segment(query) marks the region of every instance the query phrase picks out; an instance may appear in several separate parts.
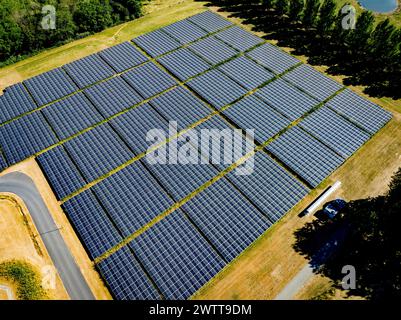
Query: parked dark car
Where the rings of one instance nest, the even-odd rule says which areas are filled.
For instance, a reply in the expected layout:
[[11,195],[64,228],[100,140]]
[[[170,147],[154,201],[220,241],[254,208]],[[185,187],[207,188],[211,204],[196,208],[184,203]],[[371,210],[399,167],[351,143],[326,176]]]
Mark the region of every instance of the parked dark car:
[[343,212],[347,205],[347,203],[345,200],[341,199],[337,199],[332,201],[331,201],[324,207],[323,212],[329,219],[333,219],[338,213]]

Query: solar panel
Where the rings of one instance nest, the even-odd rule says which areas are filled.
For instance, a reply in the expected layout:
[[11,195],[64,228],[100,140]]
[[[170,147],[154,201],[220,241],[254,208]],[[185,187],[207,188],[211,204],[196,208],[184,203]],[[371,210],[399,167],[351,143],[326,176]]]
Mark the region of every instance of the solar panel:
[[238,175],[235,170],[230,172],[226,177],[235,184],[241,191],[249,199],[268,217],[271,222],[275,222],[285,215],[291,208],[311,191],[264,152],[257,152],[253,158],[254,164],[253,172],[248,175]]
[[76,94],[68,97],[62,100],[60,100],[52,104],[41,110],[55,132],[60,139],[61,140],[65,139],[103,120],[102,116],[97,111],[84,95],[80,91]]
[[178,87],[161,95],[151,100],[150,102],[153,107],[169,121],[176,121],[178,125],[178,129],[181,130],[188,127],[212,113],[212,110],[190,92],[182,87]]
[[182,44],[187,44],[194,41],[207,35],[207,32],[206,32],[188,20],[182,20],[175,23],[169,25],[161,29],[177,40]]
[[89,88],[84,91],[92,102],[105,118],[108,118],[116,114],[141,102],[143,99],[132,87],[119,76],[95,85]]
[[173,77],[164,71],[159,68],[153,63],[149,62],[126,73],[121,76],[137,91],[146,99],[151,97],[168,89],[172,87],[177,84]]
[[56,195],[58,200],[62,200],[63,199],[77,190],[83,187],[86,183],[76,167],[62,146],[58,146],[40,155],[36,158],[45,175]]
[[44,105],[61,98],[74,92],[79,89],[77,87],[67,75],[61,68],[57,68],[24,81],[25,86],[26,86],[39,106]]
[[100,256],[122,241],[121,237],[102,208],[90,189],[88,189],[65,202],[62,207],[85,246],[90,256],[94,259]]
[[264,40],[257,36],[245,30],[238,26],[234,26],[218,33],[214,35],[221,40],[225,42],[236,49],[242,52],[248,50],[253,47],[264,42]]
[[226,74],[234,80],[244,87],[249,90],[255,89],[266,82],[274,78],[274,74],[268,71],[264,68],[253,61],[243,56],[242,56],[221,65],[218,69]]
[[330,109],[326,105],[310,115],[299,124],[299,125],[315,137],[330,147],[345,158],[349,157],[359,149],[364,143],[370,139],[369,135]]
[[214,13],[210,11],[206,11],[199,14],[189,17],[188,20],[192,22],[209,32],[214,32],[232,25],[230,21],[225,19],[219,15]]
[[117,227],[124,237],[128,237],[143,227],[156,217],[171,207],[174,203],[163,190],[157,182],[140,162],[137,161],[114,174],[97,184],[92,188],[98,198],[111,217]]
[[157,291],[148,278],[135,258],[127,247],[123,247],[108,257],[97,264],[97,266],[111,291],[114,297],[118,300],[159,300],[160,297]]
[[183,215],[181,211],[177,210],[158,223],[135,239],[129,244],[141,262],[166,299],[177,300],[187,299],[212,278],[224,267],[225,263]]
[[321,102],[325,100],[334,94],[343,87],[341,84],[319,72],[312,67],[307,65],[301,65],[282,77],[312,96],[317,99]]
[[346,89],[328,102],[327,105],[334,110],[347,118],[371,134],[375,133],[387,123],[392,118],[392,114],[379,106],[360,96],[348,89]]
[[105,62],[96,54],[91,55],[75,61],[63,66],[63,67],[67,72],[68,74],[75,82],[81,89],[89,85],[109,77],[113,76],[115,73],[111,67]]
[[9,164],[11,165],[21,161],[50,146],[58,142],[56,137],[50,127],[46,122],[40,112],[35,112],[24,116],[14,121],[0,127],[0,145]]
[[0,123],[2,123],[12,119],[18,116],[33,110],[37,108],[37,106],[32,99],[21,83],[18,83],[9,87],[4,90],[3,95],[0,95]]
[[88,182],[95,180],[133,158],[133,154],[118,136],[111,128],[109,124],[105,123],[90,130],[68,141],[64,145],[68,152]]
[[7,168],[8,166],[8,165],[2,153],[0,151],[0,172]]
[[[168,123],[154,110],[153,110],[149,104],[143,104],[111,120],[110,123],[132,150],[138,155],[146,151],[151,146],[156,143],[159,143],[163,141],[169,136],[168,127]],[[159,129],[166,135],[159,140],[153,140],[151,133],[153,129]]]
[[220,40],[213,36],[209,36],[192,44],[188,48],[190,49],[210,63],[214,65],[225,61],[235,56],[238,52],[224,43]]
[[272,153],[312,186],[316,187],[337,168],[343,163],[344,159],[338,155],[316,139],[298,127],[293,127],[286,132],[266,147]]
[[179,42],[160,29],[148,33],[140,36],[133,39],[132,41],[153,57],[155,57],[176,49],[182,45]]
[[226,261],[231,261],[268,229],[272,225],[265,217],[228,182],[224,177],[216,182],[187,202],[182,208],[188,214],[191,219],[207,238],[216,248]]
[[159,58],[158,61],[160,63],[180,80],[184,81],[190,78],[207,70],[211,67],[208,63],[198,56],[193,53],[187,48],[181,48]]
[[149,59],[144,55],[136,48],[129,42],[125,42],[115,46],[105,49],[99,52],[99,56],[105,60],[113,69],[119,73],[143,63]]
[[279,48],[269,43],[266,43],[260,46],[249,52],[246,55],[277,74],[280,74],[301,62],[298,59],[283,51]]
[[299,90],[287,82],[281,79],[277,79],[262,88],[255,93],[255,95],[292,120],[295,121],[320,103],[313,98]]
[[251,95],[246,97],[222,112],[224,114],[244,130],[249,129],[254,129],[255,139],[262,144],[274,136],[289,125],[291,121],[280,114],[255,96]]
[[186,84],[192,89],[216,108],[220,109],[224,106],[238,99],[247,93],[247,90],[242,87],[218,70],[214,69],[203,74],[191,80]]

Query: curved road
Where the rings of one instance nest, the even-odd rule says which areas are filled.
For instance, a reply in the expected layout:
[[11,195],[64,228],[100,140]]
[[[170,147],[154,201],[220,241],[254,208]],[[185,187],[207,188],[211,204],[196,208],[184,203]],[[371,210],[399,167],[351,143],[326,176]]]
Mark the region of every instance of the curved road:
[[45,204],[40,194],[31,178],[24,174],[19,172],[13,172],[0,177],[0,192],[7,192],[15,194],[21,198],[27,207],[39,233],[56,268],[69,295],[72,300],[93,300],[95,299],[80,270],[70,252],[61,235],[59,230]]

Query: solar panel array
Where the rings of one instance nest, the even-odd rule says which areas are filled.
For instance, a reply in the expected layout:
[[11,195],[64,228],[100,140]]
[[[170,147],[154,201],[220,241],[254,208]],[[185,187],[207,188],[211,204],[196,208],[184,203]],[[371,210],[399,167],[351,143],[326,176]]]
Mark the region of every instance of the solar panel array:
[[180,42],[179,42],[169,35],[161,30],[159,29],[133,39],[133,42],[149,54],[150,56],[155,57],[176,49],[181,46]]
[[185,19],[169,25],[161,29],[170,35],[170,36],[174,38],[182,44],[187,44],[194,41],[207,35],[209,33],[204,30],[188,20]]
[[227,60],[238,54],[236,50],[230,47],[220,40],[213,36],[209,36],[190,45],[188,48],[194,52],[213,65],[218,64]]
[[264,42],[264,40],[246,31],[238,26],[234,26],[218,33],[214,36],[223,41],[236,49],[242,52],[250,49],[255,46]]
[[215,32],[219,30],[227,27],[233,25],[233,23],[223,18],[217,14],[213,13],[209,11],[206,11],[190,17],[189,16],[188,20],[194,23],[210,33]]
[[8,165],[2,153],[0,151],[0,172],[7,168],[8,166]]

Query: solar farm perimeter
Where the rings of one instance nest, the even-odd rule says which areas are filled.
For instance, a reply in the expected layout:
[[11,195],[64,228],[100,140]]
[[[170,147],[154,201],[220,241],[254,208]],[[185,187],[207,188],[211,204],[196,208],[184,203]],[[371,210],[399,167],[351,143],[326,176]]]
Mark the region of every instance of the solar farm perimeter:
[[[33,155],[45,174],[65,213],[113,295],[117,299],[188,299],[350,157],[391,119],[391,114],[274,46],[216,14],[207,11],[50,71],[7,88],[0,100],[0,171]],[[255,169],[251,175],[239,176],[234,173],[235,165],[196,164],[180,165],[150,165],[145,159],[148,143],[145,139],[147,131],[154,128],[167,128],[169,121],[178,121],[179,128],[256,129]],[[164,143],[170,143],[178,136],[172,136]]]

